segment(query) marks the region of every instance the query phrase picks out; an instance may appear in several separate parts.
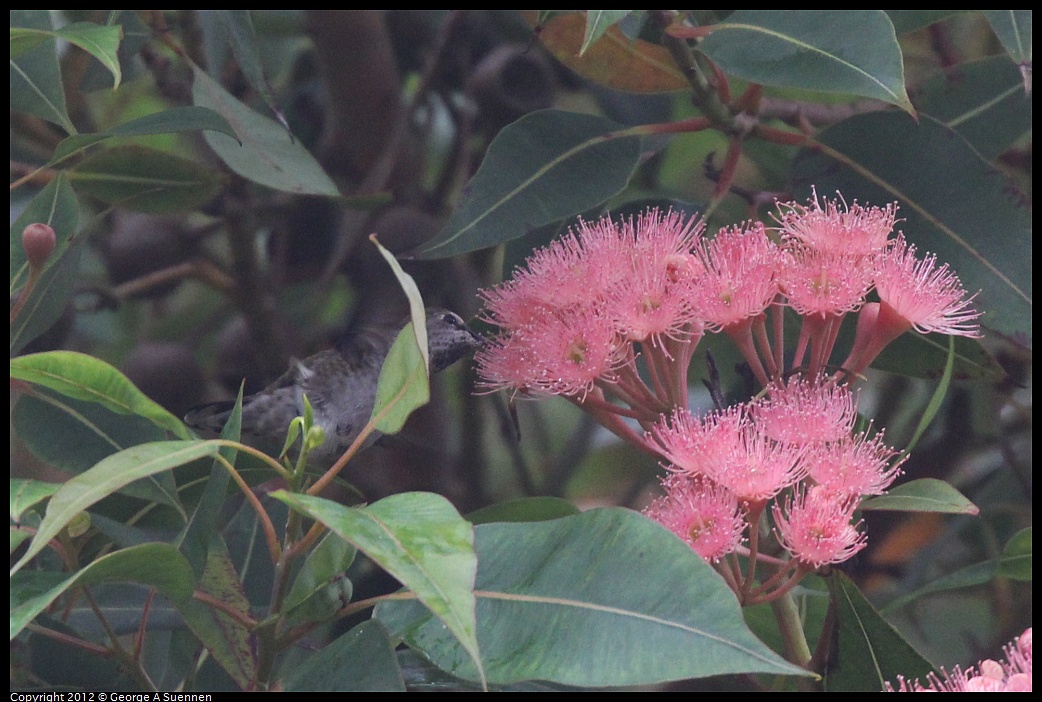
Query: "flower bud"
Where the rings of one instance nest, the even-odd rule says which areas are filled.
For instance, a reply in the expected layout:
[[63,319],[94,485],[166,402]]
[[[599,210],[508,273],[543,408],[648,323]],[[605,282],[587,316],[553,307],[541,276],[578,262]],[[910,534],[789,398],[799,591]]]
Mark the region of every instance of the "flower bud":
[[56,245],[56,234],[52,227],[43,223],[31,223],[24,228],[22,235],[22,244],[31,268],[36,269],[41,269],[52,253]]

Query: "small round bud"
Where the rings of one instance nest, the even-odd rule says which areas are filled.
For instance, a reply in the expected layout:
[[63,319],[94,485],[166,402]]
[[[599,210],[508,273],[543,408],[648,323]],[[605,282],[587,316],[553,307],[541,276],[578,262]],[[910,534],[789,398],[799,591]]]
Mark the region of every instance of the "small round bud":
[[22,235],[22,244],[31,267],[35,269],[42,268],[54,250],[56,243],[56,234],[52,227],[43,223],[31,223],[24,228]]

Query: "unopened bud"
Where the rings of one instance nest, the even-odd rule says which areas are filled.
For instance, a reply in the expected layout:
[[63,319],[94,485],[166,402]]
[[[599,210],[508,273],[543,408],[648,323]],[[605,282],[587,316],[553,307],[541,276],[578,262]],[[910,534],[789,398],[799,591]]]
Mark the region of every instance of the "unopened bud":
[[31,223],[24,228],[22,235],[22,244],[31,268],[38,269],[42,267],[53,252],[56,245],[56,234],[52,227],[43,223]]

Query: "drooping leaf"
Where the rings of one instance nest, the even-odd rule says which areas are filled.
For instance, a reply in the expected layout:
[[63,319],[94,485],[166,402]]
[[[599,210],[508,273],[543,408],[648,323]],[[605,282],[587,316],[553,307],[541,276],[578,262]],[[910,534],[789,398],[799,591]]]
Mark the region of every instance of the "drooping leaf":
[[[76,129],[68,115],[63,82],[55,44],[49,40],[10,60],[10,109],[30,114],[58,125],[70,134],[77,134]],[[48,32],[53,30],[49,10],[10,10],[10,27]]]
[[175,602],[184,602],[190,598],[195,588],[195,580],[187,563],[175,547],[161,543],[152,543],[121,550],[101,557],[71,576],[48,572],[21,571],[11,577],[11,608],[10,627],[12,640],[27,625],[65,591],[74,585],[118,581],[136,582],[152,586]]
[[586,53],[590,46],[603,36],[606,31],[626,17],[632,10],[587,10],[585,31],[582,45],[579,52],[580,56]]
[[887,494],[869,498],[862,502],[859,509],[866,511],[894,511],[927,512],[977,515],[980,509],[966,498],[947,482],[931,478],[923,478],[907,482],[890,489]]
[[617,133],[622,126],[599,117],[553,110],[531,113],[503,129],[490,146],[480,168],[470,182],[443,231],[419,253],[424,258],[446,257],[493,246],[523,236],[533,229],[582,212],[607,200],[625,187],[636,167],[640,153],[640,140],[637,136]]
[[[801,669],[786,662],[751,635],[736,599],[719,576],[679,538],[636,512],[615,508],[593,510],[577,515],[546,522],[486,524],[476,527],[479,572],[476,584],[479,640],[488,682],[499,684],[525,680],[540,680],[583,686],[636,685],[726,673],[759,672],[788,675],[807,674]],[[468,679],[476,678],[471,660],[435,620],[410,603],[389,601],[378,606],[376,614],[393,632],[451,674]]]
[[909,679],[924,678],[936,668],[917,651],[882,617],[846,575],[835,571],[828,581],[836,609],[836,619],[831,650],[824,672],[825,691],[881,692],[887,680],[894,683],[900,674]]
[[117,88],[121,80],[121,69],[117,54],[122,35],[120,26],[103,26],[88,22],[77,22],[65,26],[57,30],[48,31],[25,28],[11,28],[11,58],[22,55],[38,44],[61,39],[79,47],[99,60],[112,75],[114,80],[113,89]]
[[406,586],[440,622],[439,629],[459,645],[472,666],[473,678],[484,680],[478,646],[475,616],[474,581],[477,565],[473,542],[473,528],[442,496],[426,493],[404,493],[385,498],[365,508],[350,508],[321,498],[289,494],[281,491],[272,494],[297,510],[321,522],[344,540],[352,544]]
[[231,170],[248,179],[274,189],[300,194],[339,196],[337,187],[314,158],[285,128],[243,104],[200,69],[193,65],[193,100],[195,105],[212,109],[228,120],[238,139],[210,131],[204,132],[204,139]]
[[893,104],[910,113],[915,114],[905,89],[902,53],[892,24],[883,10],[738,10],[714,27],[697,48],[727,73],[755,83],[766,85],[854,95],[878,99]]
[[107,496],[112,494],[131,482],[175,467],[209,455],[215,455],[220,447],[213,441],[170,441],[144,444],[130,448],[108,457],[89,470],[68,480],[52,497],[48,504],[46,513],[27,551],[11,570],[12,574],[17,571],[46,547],[49,541],[53,538],[80,513]]
[[809,197],[813,185],[821,195],[829,195],[838,190],[846,199],[880,205],[897,200],[899,206],[900,228],[922,255],[928,251],[937,255],[939,264],[946,263],[956,272],[969,295],[980,291],[973,304],[984,313],[981,325],[1031,345],[1031,215],[1029,205],[1002,173],[987,162],[958,134],[924,114],[917,124],[902,114],[879,112],[852,117],[824,131],[817,138],[818,148],[801,151],[792,164],[793,193]]
[[306,659],[302,664],[296,664],[283,679],[282,690],[295,692],[406,692],[405,684],[397,662],[394,645],[385,627],[379,621],[369,620],[358,625]]
[[191,435],[181,421],[142,393],[125,376],[112,366],[92,356],[70,351],[53,351],[14,358],[10,362],[10,374],[12,378],[34,383],[47,387],[73,398],[98,403],[117,413],[138,415],[181,438],[188,439]]

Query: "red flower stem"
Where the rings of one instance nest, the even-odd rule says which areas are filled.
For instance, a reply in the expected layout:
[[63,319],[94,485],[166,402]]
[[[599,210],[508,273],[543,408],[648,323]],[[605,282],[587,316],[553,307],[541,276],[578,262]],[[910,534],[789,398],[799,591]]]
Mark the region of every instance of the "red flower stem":
[[601,411],[635,419],[641,419],[645,416],[629,408],[613,404],[606,399],[600,388],[596,388],[593,392],[587,393],[583,398],[574,398],[574,403],[581,408],[591,407]]
[[784,370],[784,324],[785,306],[783,305],[779,296],[772,305],[772,318],[774,325],[775,347],[774,345],[775,357],[775,365],[780,370]]
[[660,452],[656,450],[645,438],[634,431],[616,414],[606,412],[595,407],[585,407],[575,398],[568,399],[587,412],[600,424],[620,438],[640,449],[658,458],[662,457]]
[[728,326],[723,329],[731,338],[751,368],[758,381],[765,387],[769,384],[769,380],[755,348],[751,331],[752,319],[747,319]]
[[643,352],[648,368],[648,372],[657,397],[662,403],[668,406],[675,406],[675,400],[664,378],[668,376],[667,370],[662,367],[663,363],[669,364],[661,349],[649,345]]
[[752,326],[755,333],[755,339],[758,343],[760,348],[762,357],[767,365],[767,374],[772,378],[778,377],[778,366],[775,360],[775,355],[768,336],[766,326],[766,315],[761,315],[757,317]]
[[749,504],[747,515],[750,530],[749,561],[748,568],[739,598],[740,602],[744,604],[754,583],[758,559],[759,535],[759,522],[767,501],[760,501]]

